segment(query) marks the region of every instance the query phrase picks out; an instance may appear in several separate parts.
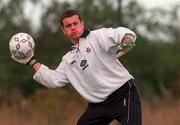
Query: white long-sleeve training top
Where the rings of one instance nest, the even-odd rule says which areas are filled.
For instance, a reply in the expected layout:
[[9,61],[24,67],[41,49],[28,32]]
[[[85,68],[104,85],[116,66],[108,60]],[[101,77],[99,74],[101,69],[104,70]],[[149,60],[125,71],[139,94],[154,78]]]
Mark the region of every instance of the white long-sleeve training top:
[[50,88],[61,87],[70,82],[74,88],[87,100],[95,103],[104,101],[109,95],[119,88],[130,79],[133,79],[133,77],[125,68],[119,61],[115,56],[117,51],[117,48],[120,44],[125,34],[130,34],[134,35],[136,40],[136,34],[132,31],[124,27],[120,27],[115,29],[111,28],[104,28],[92,31],[85,31],[82,37],[81,37],[77,46],[73,47],[73,49],[63,56],[62,60],[57,68],[54,70],[49,69],[48,67],[42,64],[39,70],[34,74],[33,78],[38,82]]

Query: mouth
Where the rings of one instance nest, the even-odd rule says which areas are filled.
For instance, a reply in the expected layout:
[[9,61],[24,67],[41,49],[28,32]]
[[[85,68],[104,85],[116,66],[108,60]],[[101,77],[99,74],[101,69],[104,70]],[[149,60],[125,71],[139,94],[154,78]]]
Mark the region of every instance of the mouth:
[[74,32],[71,34],[72,36],[76,35],[76,32]]
[[78,35],[77,32],[74,32],[70,35],[74,37]]

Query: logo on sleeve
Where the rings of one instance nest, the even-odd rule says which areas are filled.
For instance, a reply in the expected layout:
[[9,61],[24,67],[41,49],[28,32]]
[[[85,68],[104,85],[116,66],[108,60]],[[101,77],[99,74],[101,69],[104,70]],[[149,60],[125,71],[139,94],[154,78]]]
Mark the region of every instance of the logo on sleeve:
[[77,61],[73,60],[73,61],[69,63],[72,65]]
[[80,67],[82,67],[82,71],[88,67],[88,65],[87,60],[81,60]]

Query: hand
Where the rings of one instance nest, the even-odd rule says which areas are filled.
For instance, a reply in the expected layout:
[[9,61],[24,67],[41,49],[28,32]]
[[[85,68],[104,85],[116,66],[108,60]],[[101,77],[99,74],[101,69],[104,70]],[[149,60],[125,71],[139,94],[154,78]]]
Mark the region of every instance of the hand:
[[126,40],[128,41],[122,41],[121,46],[120,44],[121,48],[128,47],[134,47],[135,46],[135,42],[131,40]]
[[118,47],[116,54],[116,57],[119,58],[124,55],[128,52],[135,46],[135,42],[128,36],[126,36]]
[[23,59],[17,58],[12,55],[11,56],[12,59],[19,63],[23,64],[27,64],[34,56],[34,51],[33,53],[30,57]]
[[21,59],[15,58],[12,54],[11,58],[17,62],[22,64],[26,64],[32,66],[33,68],[33,64],[34,66],[37,62],[34,57],[34,52],[31,56],[25,59]]
[[119,58],[124,55],[128,52],[134,47],[132,46],[126,46],[123,48],[118,50],[116,54],[116,58]]

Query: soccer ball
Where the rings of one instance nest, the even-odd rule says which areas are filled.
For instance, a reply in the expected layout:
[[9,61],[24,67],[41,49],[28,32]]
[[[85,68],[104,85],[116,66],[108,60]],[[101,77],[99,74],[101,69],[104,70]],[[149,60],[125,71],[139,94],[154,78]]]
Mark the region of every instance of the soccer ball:
[[35,44],[33,39],[29,34],[25,33],[18,33],[13,36],[12,37],[9,42],[9,46],[10,52],[12,56],[12,58],[20,59],[21,60],[29,58],[33,56],[34,54]]

